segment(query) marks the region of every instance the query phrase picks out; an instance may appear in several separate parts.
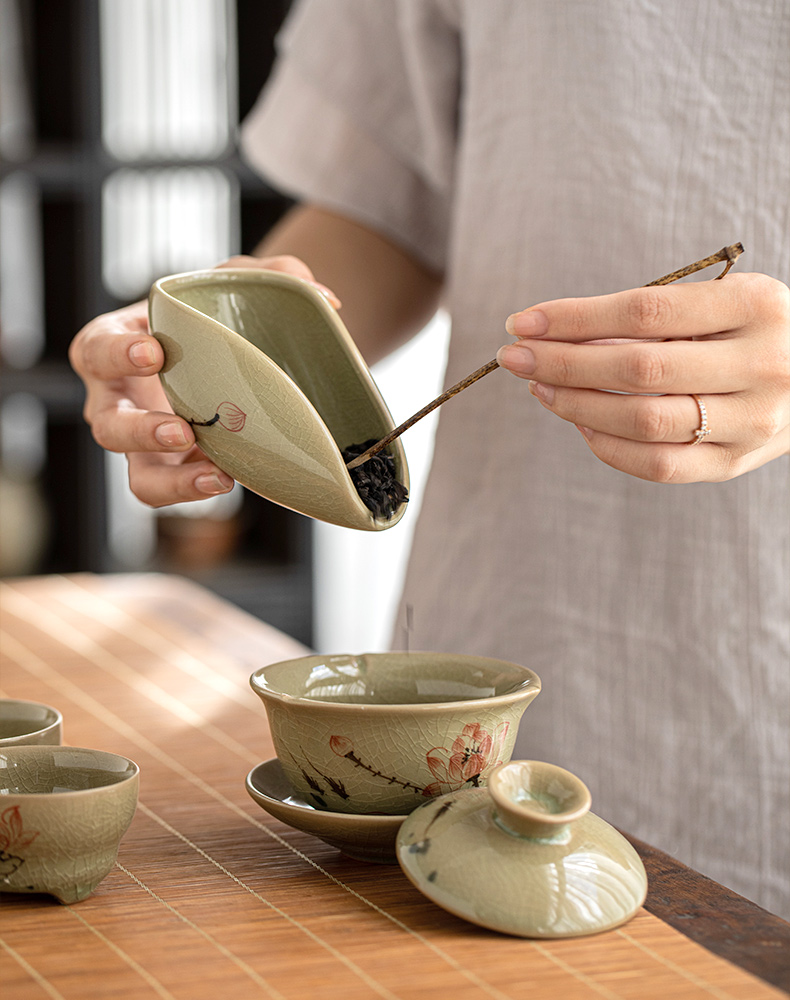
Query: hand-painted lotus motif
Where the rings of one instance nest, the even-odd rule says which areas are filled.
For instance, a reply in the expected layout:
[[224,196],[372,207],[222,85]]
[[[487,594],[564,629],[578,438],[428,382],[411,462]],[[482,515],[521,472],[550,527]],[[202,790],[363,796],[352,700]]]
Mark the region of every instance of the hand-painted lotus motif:
[[354,748],[351,740],[343,736],[334,735],[330,737],[330,747],[335,754],[341,757],[345,757],[353,753]]
[[242,430],[246,422],[247,414],[238,407],[235,403],[228,401],[224,401],[218,405],[215,415],[209,420],[203,421],[192,419],[189,422],[192,426],[209,427],[217,423],[227,430],[233,432],[238,432]]
[[502,722],[490,733],[478,723],[471,723],[464,726],[462,732],[454,740],[450,748],[434,747],[427,753],[427,761],[431,772],[437,780],[424,789],[425,796],[431,797],[461,788],[464,784],[479,785],[484,772],[490,772],[497,764],[502,763],[500,757],[509,728],[509,722]]
[[14,806],[5,810],[0,816],[0,877],[6,878],[19,868],[24,862],[24,858],[17,852],[22,851],[32,843],[39,834],[37,830],[24,830],[19,806]]
[[350,739],[341,735],[331,735],[329,742],[331,750],[338,756],[384,780],[390,785],[397,784],[406,789],[412,789],[428,799],[447,792],[456,790],[467,784],[478,787],[485,772],[489,772],[502,761],[501,756],[510,723],[501,721],[491,733],[478,723],[467,724],[453,741],[451,747],[434,747],[426,753],[428,767],[437,780],[422,788],[410,781],[405,781],[394,775],[386,774],[358,756]]
[[242,430],[246,421],[246,414],[235,404],[229,401],[224,401],[217,407],[217,411],[220,425],[230,432],[237,432]]

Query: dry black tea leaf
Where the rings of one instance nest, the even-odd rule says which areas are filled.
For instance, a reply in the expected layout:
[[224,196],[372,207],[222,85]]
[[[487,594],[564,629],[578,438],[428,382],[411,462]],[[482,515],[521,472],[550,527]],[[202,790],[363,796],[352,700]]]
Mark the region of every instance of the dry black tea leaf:
[[[389,453],[382,451],[359,466],[348,471],[363,503],[369,508],[375,517],[389,519],[401,504],[408,501],[408,489],[397,480],[394,457]],[[352,445],[342,451],[343,460],[347,464],[363,453],[371,446],[376,443],[376,439],[371,439],[363,443]]]

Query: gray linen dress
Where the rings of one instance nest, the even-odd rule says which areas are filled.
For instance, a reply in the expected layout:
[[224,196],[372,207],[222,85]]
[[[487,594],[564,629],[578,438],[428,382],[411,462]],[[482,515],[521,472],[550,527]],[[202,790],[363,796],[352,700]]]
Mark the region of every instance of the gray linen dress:
[[[783,1],[623,0],[314,0],[300,5],[282,35],[280,69],[245,125],[244,144],[251,163],[282,189],[373,226],[446,275],[446,304],[453,319],[447,385],[486,362],[507,339],[502,324],[509,313],[548,298],[606,293],[636,286],[740,239],[748,250],[737,267],[790,280],[790,5]],[[790,462],[787,456],[727,483],[668,486],[637,480],[599,463],[574,427],[542,409],[521,380],[497,371],[442,409],[432,470],[416,534],[402,604],[413,607],[412,648],[478,653],[526,663],[538,671],[545,687],[522,720],[516,754],[565,765],[589,783],[597,813],[774,911],[790,917]],[[707,397],[710,422],[715,429],[716,398]]]

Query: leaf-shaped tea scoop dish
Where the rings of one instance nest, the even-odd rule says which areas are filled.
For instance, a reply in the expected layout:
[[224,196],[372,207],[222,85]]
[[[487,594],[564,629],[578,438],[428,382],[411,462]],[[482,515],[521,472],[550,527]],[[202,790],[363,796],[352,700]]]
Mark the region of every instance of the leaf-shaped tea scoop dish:
[[[364,504],[340,453],[353,442],[382,438],[395,427],[392,417],[358,349],[333,307],[311,283],[281,272],[253,269],[216,269],[169,276],[156,281],[149,296],[150,330],[163,346],[166,360],[159,376],[174,412],[192,424],[199,447],[223,470],[252,491],[276,503],[319,520],[361,530],[381,530],[393,526],[404,514],[406,503],[401,501],[389,517],[377,515]],[[397,481],[408,491],[408,467],[401,443],[395,440],[389,448]]]

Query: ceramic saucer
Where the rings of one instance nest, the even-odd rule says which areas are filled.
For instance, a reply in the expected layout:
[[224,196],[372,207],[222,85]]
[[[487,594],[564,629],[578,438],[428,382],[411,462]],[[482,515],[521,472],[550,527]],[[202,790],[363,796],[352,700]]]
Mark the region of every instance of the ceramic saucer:
[[266,812],[290,826],[320,839],[354,859],[368,862],[392,864],[397,863],[395,843],[398,830],[406,817],[402,815],[353,814],[333,812],[317,809],[300,798],[284,774],[279,760],[274,758],[255,766],[247,776],[245,785],[248,793]]

